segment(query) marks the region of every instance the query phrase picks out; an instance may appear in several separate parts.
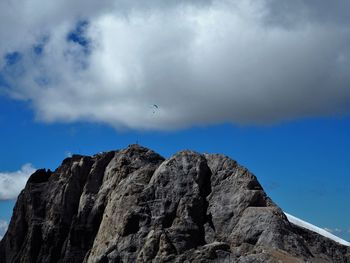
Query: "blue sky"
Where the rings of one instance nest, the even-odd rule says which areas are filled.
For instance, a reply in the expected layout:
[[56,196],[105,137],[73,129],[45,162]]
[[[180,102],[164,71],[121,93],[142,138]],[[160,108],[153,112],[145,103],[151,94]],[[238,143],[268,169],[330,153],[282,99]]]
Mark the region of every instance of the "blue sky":
[[[260,127],[244,127],[228,124],[186,129],[181,131],[165,132],[145,132],[125,131],[119,132],[108,126],[85,123],[71,124],[45,124],[35,121],[28,105],[7,99],[2,96],[0,105],[1,133],[0,166],[2,171],[16,171],[25,163],[31,163],[34,167],[55,169],[69,153],[77,153],[90,155],[98,152],[122,148],[137,141],[167,157],[182,149],[192,149],[200,152],[221,153],[228,155],[250,169],[258,178],[267,192],[277,204],[290,213],[319,226],[339,231],[334,233],[343,237],[349,239],[350,206],[348,200],[348,191],[350,168],[350,117],[318,118],[311,118]],[[9,220],[14,201],[0,201],[0,219]]]
[[[0,5],[0,138],[0,220],[8,221],[18,192],[27,174],[36,168],[56,168],[65,157],[72,153],[91,155],[101,151],[119,149],[136,142],[148,147],[167,157],[182,149],[226,154],[248,168],[255,174],[274,201],[289,213],[329,230],[350,241],[350,213],[348,197],[350,150],[350,18],[345,10],[349,10],[350,2],[345,0],[329,1],[312,1],[264,0],[260,1],[236,0],[170,1],[166,2],[155,0],[145,1],[74,1],[47,2],[40,0],[29,0],[27,5],[2,1]],[[0,236],[2,230],[4,223],[0,221]],[[153,104],[159,105],[155,112]]]

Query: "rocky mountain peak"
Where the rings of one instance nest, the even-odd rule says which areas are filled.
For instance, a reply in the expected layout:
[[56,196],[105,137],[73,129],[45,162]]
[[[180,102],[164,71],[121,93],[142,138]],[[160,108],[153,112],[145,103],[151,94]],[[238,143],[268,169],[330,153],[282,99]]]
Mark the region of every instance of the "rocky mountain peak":
[[55,171],[38,170],[30,177],[24,190],[19,195],[9,227],[8,231],[0,243],[0,263],[21,262],[179,262],[350,262],[350,249],[319,235],[291,224],[282,211],[266,194],[254,175],[231,159],[223,155],[215,154],[202,154],[191,151],[180,151],[167,160],[153,151],[138,145],[131,145],[125,149],[88,156],[75,155],[64,160]]

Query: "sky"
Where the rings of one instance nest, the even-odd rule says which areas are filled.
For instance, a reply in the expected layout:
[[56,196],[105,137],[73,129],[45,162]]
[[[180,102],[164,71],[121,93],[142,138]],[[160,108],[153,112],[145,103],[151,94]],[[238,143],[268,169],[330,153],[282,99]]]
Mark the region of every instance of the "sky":
[[55,169],[63,159],[73,153],[90,155],[102,151],[118,149],[137,142],[154,150],[167,157],[182,149],[190,149],[202,152],[226,154],[251,170],[258,178],[267,192],[285,211],[350,240],[350,207],[347,196],[350,170],[350,34],[349,0],[302,0],[247,0],[159,1],[122,0],[80,1],[9,0],[0,2],[0,211],[0,237],[6,229],[16,197],[30,174],[37,168]]

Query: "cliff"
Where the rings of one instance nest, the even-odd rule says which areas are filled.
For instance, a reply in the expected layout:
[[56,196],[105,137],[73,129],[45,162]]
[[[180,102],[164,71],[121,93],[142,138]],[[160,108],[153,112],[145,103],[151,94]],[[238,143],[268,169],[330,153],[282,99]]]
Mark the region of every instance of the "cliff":
[[254,175],[231,159],[222,155],[201,154],[191,151],[182,151],[166,160],[155,152],[137,145],[132,145],[122,150],[98,154],[91,157],[76,155],[66,159],[55,171],[39,170],[32,175],[18,198],[8,230],[0,244],[0,263],[21,262],[29,263],[34,262],[224,262],[350,262],[350,249],[324,237],[291,224],[282,211],[266,194]]

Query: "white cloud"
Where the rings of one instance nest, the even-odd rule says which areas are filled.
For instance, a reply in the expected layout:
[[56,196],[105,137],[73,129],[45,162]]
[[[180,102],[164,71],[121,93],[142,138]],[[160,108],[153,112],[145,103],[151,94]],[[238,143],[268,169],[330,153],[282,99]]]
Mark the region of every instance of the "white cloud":
[[345,233],[346,231],[346,230],[338,228],[328,228],[326,227],[323,229],[329,232],[334,234],[338,234]]
[[17,198],[17,197],[20,192],[24,187],[30,175],[35,172],[35,168],[30,164],[26,164],[22,166],[21,170],[20,170],[13,172],[0,172],[0,200],[4,200],[13,199]]
[[332,233],[334,231],[330,228],[325,227],[324,230],[326,230],[328,232]]
[[[116,1],[88,2],[76,1],[63,4],[37,0],[29,0],[27,6],[15,6],[18,15],[10,14],[9,8],[0,8],[1,23],[0,34],[2,41],[0,52],[19,50],[24,54],[21,62],[2,71],[11,87],[7,91],[13,98],[30,100],[39,120],[50,122],[89,121],[107,123],[117,128],[152,129],[173,129],[197,125],[230,122],[245,124],[259,124],[310,116],[322,116],[350,112],[350,20],[344,12],[350,5],[348,1],[342,0],[330,6],[327,1],[246,0],[232,1],[184,1]],[[83,47],[76,43],[67,41],[67,35],[74,27],[74,22],[83,18],[90,22],[84,34],[90,41],[90,53],[86,53]],[[38,58],[29,50],[41,34],[49,36],[43,54]],[[158,104],[160,109],[154,114],[149,105]],[[4,26],[13,23],[11,30]],[[38,4],[43,12],[38,13]]]
[[8,222],[4,220],[0,219],[0,240],[2,239],[7,230],[8,226]]
[[73,153],[72,155],[72,152],[68,151],[65,151],[64,155],[66,156],[64,157],[72,157]]

